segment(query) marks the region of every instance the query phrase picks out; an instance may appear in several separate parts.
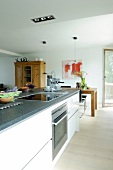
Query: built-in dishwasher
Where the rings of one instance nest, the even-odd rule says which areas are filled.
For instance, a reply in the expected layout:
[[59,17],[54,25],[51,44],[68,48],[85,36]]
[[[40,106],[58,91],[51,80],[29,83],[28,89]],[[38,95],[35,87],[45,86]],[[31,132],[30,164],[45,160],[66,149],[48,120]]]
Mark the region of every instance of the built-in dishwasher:
[[52,111],[52,149],[53,161],[54,159],[64,144],[67,140],[68,135],[67,132],[67,112],[68,108],[67,107],[67,103],[65,103],[63,104],[57,108]]

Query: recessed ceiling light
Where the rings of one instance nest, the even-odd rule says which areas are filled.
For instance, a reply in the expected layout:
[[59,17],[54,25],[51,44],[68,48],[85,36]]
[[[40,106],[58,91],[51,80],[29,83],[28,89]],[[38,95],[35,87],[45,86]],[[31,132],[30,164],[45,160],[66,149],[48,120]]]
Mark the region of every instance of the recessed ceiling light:
[[45,16],[43,17],[31,19],[33,22],[38,23],[36,22],[41,22],[50,20],[57,19],[52,15],[48,15],[50,16]]

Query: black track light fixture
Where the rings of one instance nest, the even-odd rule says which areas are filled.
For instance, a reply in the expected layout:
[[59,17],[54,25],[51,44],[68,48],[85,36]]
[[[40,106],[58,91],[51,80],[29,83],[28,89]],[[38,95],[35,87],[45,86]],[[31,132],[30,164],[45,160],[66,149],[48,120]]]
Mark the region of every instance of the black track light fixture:
[[77,40],[77,37],[71,37],[75,40]]
[[34,23],[37,23],[51,20],[56,19],[53,15],[50,15],[46,16],[37,18],[31,19]]
[[42,44],[46,44],[46,41],[42,41]]
[[[76,60],[76,41],[74,41],[74,45],[75,55],[75,62]],[[77,37],[75,36],[71,38],[73,38],[73,40],[77,40]]]

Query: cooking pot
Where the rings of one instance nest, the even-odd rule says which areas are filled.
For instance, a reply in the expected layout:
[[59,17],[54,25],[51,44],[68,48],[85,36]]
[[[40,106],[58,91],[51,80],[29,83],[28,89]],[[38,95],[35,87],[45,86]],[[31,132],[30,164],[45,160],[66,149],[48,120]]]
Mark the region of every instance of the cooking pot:
[[54,88],[56,89],[54,90],[60,90],[61,88],[62,87],[58,84],[56,84]]

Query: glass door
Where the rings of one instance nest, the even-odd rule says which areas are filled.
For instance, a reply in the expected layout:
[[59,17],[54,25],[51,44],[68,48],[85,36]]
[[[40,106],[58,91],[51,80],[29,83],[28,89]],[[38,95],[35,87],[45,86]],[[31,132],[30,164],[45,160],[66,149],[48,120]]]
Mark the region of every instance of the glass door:
[[103,102],[103,106],[113,106],[113,49],[104,49],[104,93],[103,100],[104,98]]
[[23,67],[23,78],[24,86],[27,84],[31,84],[32,82],[32,66],[27,66],[29,65]]

